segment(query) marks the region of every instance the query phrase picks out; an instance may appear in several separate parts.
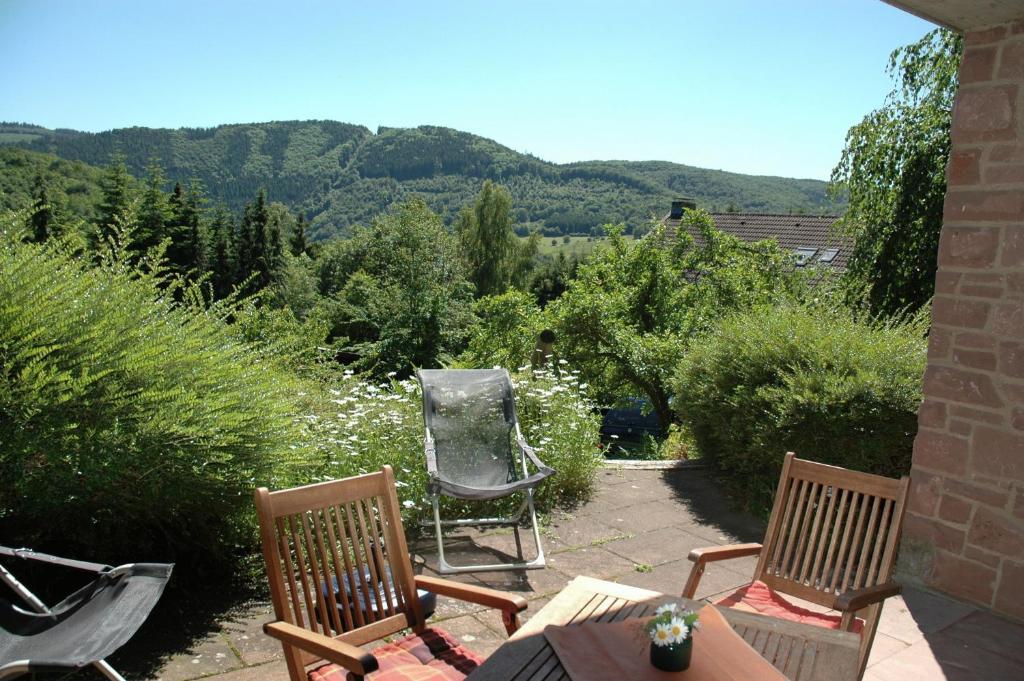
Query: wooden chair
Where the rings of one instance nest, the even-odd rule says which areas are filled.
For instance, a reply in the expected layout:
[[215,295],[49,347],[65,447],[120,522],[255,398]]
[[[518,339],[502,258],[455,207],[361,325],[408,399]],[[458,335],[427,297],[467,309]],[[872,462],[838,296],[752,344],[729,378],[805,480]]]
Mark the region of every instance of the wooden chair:
[[[255,492],[263,548],[276,620],[265,625],[264,632],[282,642],[291,681],[306,681],[306,666],[317,663],[307,674],[310,681],[358,680],[373,672],[371,679],[461,679],[482,661],[441,630],[426,627],[416,588],[498,609],[510,634],[518,629],[518,613],[528,607],[524,598],[499,591],[413,574],[401,520],[392,468],[386,465],[380,472],[275,492],[260,487]],[[397,633],[411,627],[413,634],[368,652],[357,647]]]
[[[791,452],[786,455],[764,543],[723,546],[693,550],[688,557],[694,563],[682,596],[692,598],[708,563],[754,555],[759,557],[752,584],[715,603],[835,628],[861,632],[858,678],[862,677],[885,598],[899,594],[900,586],[891,581],[910,478],[896,480],[799,459]],[[788,602],[778,594],[786,594],[841,612],[840,616],[813,613]]]

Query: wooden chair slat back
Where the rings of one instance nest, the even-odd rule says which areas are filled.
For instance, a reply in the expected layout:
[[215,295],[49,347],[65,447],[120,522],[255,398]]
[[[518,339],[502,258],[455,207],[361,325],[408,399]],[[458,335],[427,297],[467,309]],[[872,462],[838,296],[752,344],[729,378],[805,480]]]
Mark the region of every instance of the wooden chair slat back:
[[786,457],[764,543],[755,575],[775,590],[823,605],[831,605],[836,596],[847,590],[871,586],[889,581],[893,571],[909,480],[905,477],[897,480],[799,459],[789,452]]
[[261,488],[255,494],[264,553],[276,618],[331,637],[364,638],[355,632],[365,627],[377,637],[390,634],[410,626],[420,630],[424,621],[416,594],[410,560],[399,511],[392,469],[386,465],[380,472],[274,492]]

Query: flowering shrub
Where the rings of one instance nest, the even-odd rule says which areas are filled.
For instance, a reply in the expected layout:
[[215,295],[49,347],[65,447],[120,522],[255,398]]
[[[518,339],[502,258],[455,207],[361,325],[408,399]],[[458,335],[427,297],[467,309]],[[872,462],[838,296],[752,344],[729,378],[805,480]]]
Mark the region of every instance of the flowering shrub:
[[[347,371],[318,394],[301,395],[309,407],[302,419],[308,432],[309,447],[293,449],[294,456],[284,462],[277,485],[282,486],[345,477],[374,471],[388,463],[394,468],[407,525],[430,515],[430,502],[426,493],[427,475],[423,446],[424,430],[419,383],[414,379],[398,380],[391,374],[385,382],[372,383]],[[561,502],[586,498],[592,489],[594,474],[602,460],[597,446],[599,422],[575,372],[561,371],[517,372],[512,375],[521,430],[543,461],[558,472],[540,485],[535,497],[539,509],[547,509]],[[489,512],[506,513],[515,510],[522,499],[515,497],[488,502]],[[442,509],[446,516],[466,513],[470,503],[444,497]],[[480,504],[475,504],[474,515],[480,512]]]

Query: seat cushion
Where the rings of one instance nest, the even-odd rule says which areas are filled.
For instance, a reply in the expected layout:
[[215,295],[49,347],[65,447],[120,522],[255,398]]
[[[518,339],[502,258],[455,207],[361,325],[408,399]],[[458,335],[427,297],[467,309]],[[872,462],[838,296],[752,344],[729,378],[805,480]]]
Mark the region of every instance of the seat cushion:
[[[374,681],[460,681],[482,663],[483,659],[460,645],[451,635],[441,629],[427,628],[421,635],[414,634],[376,648],[371,651],[378,661],[379,669],[364,678]],[[347,671],[338,665],[327,664],[308,672],[308,681],[346,681]]]
[[[761,581],[755,581],[751,584],[739,589],[732,594],[716,602],[715,604],[761,614],[787,620],[805,623],[832,629],[839,629],[841,624],[841,616],[819,613],[803,608],[788,601]],[[855,617],[852,631],[859,634],[862,630],[864,622]]]

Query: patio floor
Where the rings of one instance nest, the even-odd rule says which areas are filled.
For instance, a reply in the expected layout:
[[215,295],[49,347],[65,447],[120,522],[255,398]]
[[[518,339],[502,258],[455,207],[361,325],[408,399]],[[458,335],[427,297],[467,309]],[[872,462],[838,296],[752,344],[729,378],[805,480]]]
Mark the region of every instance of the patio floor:
[[[461,575],[455,579],[521,594],[529,601],[526,620],[574,577],[581,574],[678,595],[689,573],[688,552],[696,547],[762,540],[764,524],[748,515],[733,510],[704,472],[697,468],[654,470],[607,468],[601,471],[597,493],[591,501],[571,514],[556,514],[543,534],[549,567],[542,570]],[[930,593],[908,588],[902,597],[887,601],[864,679],[874,681],[1024,679],[1024,627]],[[229,620],[185,652],[169,657],[156,676],[165,681],[186,681],[205,677],[216,681],[287,680],[280,645],[262,634],[261,625],[272,618],[269,603],[256,604]],[[479,654],[488,655],[506,639],[497,613],[441,597],[433,620]],[[466,532],[453,538],[450,562],[492,562],[496,556],[515,552],[512,531]],[[710,566],[702,579],[698,599],[732,591],[749,580],[757,559],[747,558]],[[412,546],[417,571],[435,574],[436,556],[432,542],[420,542]],[[524,535],[524,544],[528,552],[533,543]]]

